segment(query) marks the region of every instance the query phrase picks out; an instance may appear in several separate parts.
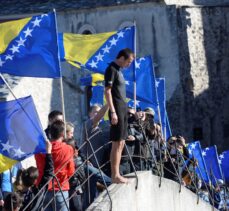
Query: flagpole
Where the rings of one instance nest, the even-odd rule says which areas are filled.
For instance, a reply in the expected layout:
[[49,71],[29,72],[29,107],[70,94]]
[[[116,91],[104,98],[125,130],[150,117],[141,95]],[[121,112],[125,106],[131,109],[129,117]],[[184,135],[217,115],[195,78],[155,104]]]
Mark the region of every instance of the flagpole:
[[[157,109],[159,121],[161,128],[161,134],[163,139],[165,137],[163,133],[164,132],[162,126],[162,121],[160,112],[160,108],[158,98],[157,85],[156,87],[156,91],[157,105]],[[156,80],[154,68],[154,65],[152,64],[153,73],[151,74],[154,74],[155,83],[156,85]]]
[[137,56],[136,49],[136,35],[137,33],[136,22],[134,19],[134,53],[135,57],[134,64],[134,85],[133,83],[134,87],[133,85],[134,91],[134,97],[133,95],[134,101],[134,109],[136,113],[136,66],[135,68],[136,64],[135,66]]
[[11,88],[8,83],[5,79],[5,78],[2,74],[1,72],[0,75],[0,76],[3,81],[6,85],[10,92],[13,96],[15,99],[15,100],[19,100],[18,99]]
[[[161,132],[162,138],[166,137],[164,135],[163,127],[162,126],[162,122],[160,110],[159,101],[157,104],[158,115],[161,128]],[[166,141],[166,140],[165,139],[165,141]]]
[[[58,58],[60,73],[60,88],[61,102],[63,117],[64,124],[66,121],[65,108],[64,97],[63,84],[63,80],[61,68],[60,57],[59,53],[58,54]],[[57,31],[58,33],[57,20],[56,11],[54,8],[53,10],[55,17],[56,33],[57,38],[58,40],[58,35]],[[65,125],[64,136],[66,139],[66,123]],[[58,51],[59,52],[59,46],[57,41],[57,45]]]

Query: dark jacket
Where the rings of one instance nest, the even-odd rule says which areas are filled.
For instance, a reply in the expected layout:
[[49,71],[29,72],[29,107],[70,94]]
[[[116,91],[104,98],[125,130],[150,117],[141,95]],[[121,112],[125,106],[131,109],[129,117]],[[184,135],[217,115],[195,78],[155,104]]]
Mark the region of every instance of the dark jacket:
[[[48,185],[46,185],[51,178],[52,178],[54,170],[53,160],[52,159],[52,155],[50,154],[46,154],[46,159],[44,171],[44,174],[38,186],[33,185],[30,190],[29,190],[25,193],[23,193],[24,199],[22,208],[19,210],[36,211],[42,210],[42,209],[46,191],[47,193]],[[32,201],[33,201],[29,206],[27,209],[26,206]],[[39,191],[39,195],[38,193]]]
[[[183,147],[183,154],[179,153],[171,155],[172,160],[168,159],[168,161],[164,163],[164,177],[170,179],[177,181],[179,181],[179,179],[182,175],[180,174],[182,173],[181,170],[184,165],[184,161],[186,161],[189,157],[189,153],[187,147]],[[179,175],[179,177],[178,179],[177,175],[178,177],[177,172]],[[175,170],[174,168],[175,166]]]

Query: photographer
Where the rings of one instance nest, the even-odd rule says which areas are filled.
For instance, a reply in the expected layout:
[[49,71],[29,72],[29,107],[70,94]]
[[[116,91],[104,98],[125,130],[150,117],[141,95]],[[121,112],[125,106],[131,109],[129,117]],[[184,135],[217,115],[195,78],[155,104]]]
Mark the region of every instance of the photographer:
[[[140,128],[138,122],[138,112],[136,113],[134,109],[131,107],[129,107],[128,110],[128,136],[126,141],[126,145],[129,152],[135,164],[136,158],[132,157],[136,154],[136,145],[143,141],[143,136],[141,132],[140,133]],[[128,156],[126,148],[124,148],[122,155],[122,157],[120,167],[120,172],[123,174],[127,174],[134,171],[133,170],[133,169],[130,161]]]
[[[150,145],[150,149],[149,149],[147,147],[147,159],[149,159],[148,166],[149,169],[153,169],[154,174],[159,175],[158,169],[160,169],[161,173],[163,174],[162,169],[163,171],[163,162],[165,159],[165,142],[162,136],[160,124],[155,123],[154,121],[154,117],[155,113],[153,109],[149,107],[147,108],[146,108],[144,112],[145,114],[145,120],[144,122],[145,126],[145,130],[146,136],[148,140]],[[150,150],[151,150],[151,152],[149,151]],[[152,157],[153,155],[153,159]]]
[[[184,161],[185,161],[189,158],[189,154],[188,150],[185,145],[185,140],[182,136],[178,135],[177,136],[173,136],[169,138],[167,145],[168,152],[170,155],[168,161],[164,163],[164,177],[170,179],[174,180],[175,181],[179,181],[183,179],[181,179],[182,170],[184,165]],[[182,182],[184,184],[183,180]],[[178,176],[177,174],[178,172]]]

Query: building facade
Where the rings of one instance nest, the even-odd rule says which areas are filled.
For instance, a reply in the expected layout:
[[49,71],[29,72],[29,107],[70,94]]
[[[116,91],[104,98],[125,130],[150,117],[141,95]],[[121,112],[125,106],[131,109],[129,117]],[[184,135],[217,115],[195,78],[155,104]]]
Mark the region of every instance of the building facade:
[[[137,28],[137,57],[152,55],[157,77],[165,77],[166,83],[167,110],[173,134],[183,134],[189,142],[198,138],[204,147],[210,145],[216,144],[220,151],[229,149],[229,110],[228,106],[229,100],[229,74],[227,69],[229,61],[228,38],[229,28],[228,1],[211,1],[211,6],[204,1],[180,1],[176,0],[156,1],[101,1],[92,4],[93,1],[75,1],[47,1],[39,4],[27,1],[23,3],[6,3],[7,10],[2,9],[0,13],[0,20],[2,21],[50,11],[56,7],[57,15],[58,31],[72,33],[98,33],[112,31],[131,25],[135,20]],[[17,96],[21,97],[30,93],[34,98],[43,126],[47,125],[47,114],[54,109],[61,109],[61,104],[59,86],[59,81],[50,79],[12,78],[8,77]],[[86,73],[73,67],[66,63],[62,63],[66,114],[66,119],[73,122],[77,126],[76,137],[80,136],[80,126],[87,113],[87,100],[85,88],[80,86],[79,79]],[[11,98],[10,94],[2,89],[2,98]]]

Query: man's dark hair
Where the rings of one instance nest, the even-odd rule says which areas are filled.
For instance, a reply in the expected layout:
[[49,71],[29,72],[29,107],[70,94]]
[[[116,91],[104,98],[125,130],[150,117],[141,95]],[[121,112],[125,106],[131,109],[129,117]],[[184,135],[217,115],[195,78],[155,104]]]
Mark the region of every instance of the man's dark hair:
[[35,181],[38,177],[39,176],[38,169],[35,167],[32,166],[30,167],[29,168],[24,170],[23,172],[22,170],[22,174],[21,177],[23,185],[27,187],[32,187],[30,186],[34,185]]
[[53,110],[53,111],[49,113],[48,118],[50,120],[54,119],[55,117],[59,115],[63,115],[63,113],[62,112],[57,110]]
[[127,48],[124,48],[126,49],[122,49],[121,52],[120,50],[116,58],[117,59],[118,59],[123,56],[126,61],[129,57],[130,58],[131,55],[135,55],[134,54],[131,49]]
[[17,209],[15,208],[20,208],[22,205],[22,199],[18,193],[11,193],[7,195],[4,201],[4,210],[7,211],[11,211]]
[[65,129],[64,124],[64,122],[59,120],[55,121],[52,125],[51,123],[50,129],[50,132],[51,140],[55,140],[60,138],[63,134]]

